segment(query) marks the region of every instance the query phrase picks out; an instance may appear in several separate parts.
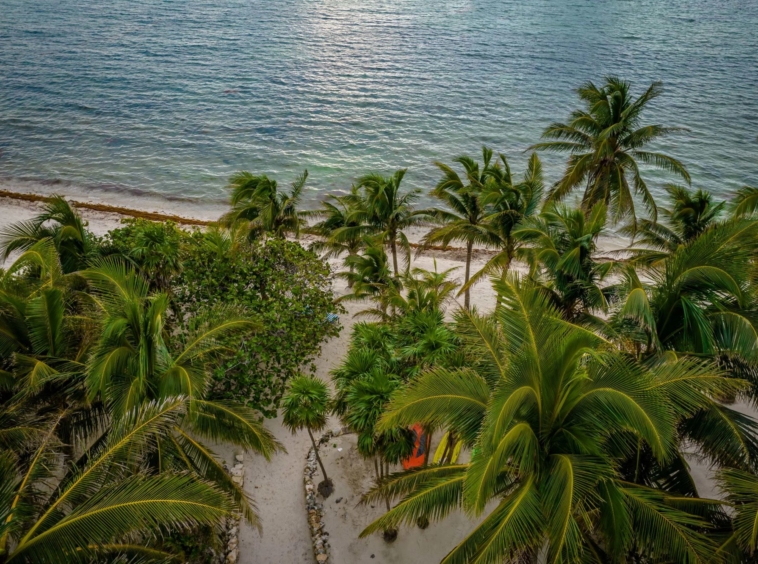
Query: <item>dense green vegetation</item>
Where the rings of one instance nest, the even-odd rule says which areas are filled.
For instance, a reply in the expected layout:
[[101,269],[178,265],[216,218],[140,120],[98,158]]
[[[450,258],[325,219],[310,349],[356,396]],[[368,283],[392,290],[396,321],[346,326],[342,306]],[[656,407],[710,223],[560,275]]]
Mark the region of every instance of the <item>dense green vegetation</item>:
[[[0,236],[3,256],[14,260],[0,275],[0,562],[68,562],[207,561],[219,521],[237,510],[255,524],[252,502],[228,475],[209,445],[224,442],[269,458],[282,448],[262,422],[282,408],[284,425],[294,432],[323,430],[331,411],[357,434],[359,454],[373,461],[376,484],[364,497],[366,503],[384,502],[388,511],[362,533],[382,532],[394,540],[401,525],[426,527],[461,509],[479,524],[443,560],[448,563],[561,562],[751,562],[758,542],[758,423],[732,406],[735,401],[758,402],[758,189],[745,187],[728,203],[688,186],[667,185],[667,202],[655,202],[645,179],[645,166],[660,167],[690,184],[682,162],[644,147],[673,128],[641,124],[645,106],[661,92],[656,83],[636,99],[622,80],[608,79],[579,89],[584,109],[573,112],[569,122],[552,124],[534,149],[569,152],[566,174],[546,190],[538,153],[530,153],[524,173],[512,173],[507,158],[483,147],[481,161],[465,155],[438,165],[442,178],[428,193],[440,207],[419,208],[420,191],[403,186],[405,171],[361,176],[347,194],[329,196],[318,211],[299,210],[307,171],[285,192],[268,176],[241,171],[230,179],[231,210],[208,230],[186,230],[172,223],[132,220],[97,238],[63,198],[52,198],[38,218],[8,228]],[[332,374],[334,393],[311,373],[322,342],[340,331],[337,315],[345,301],[365,302],[344,357]],[[451,272],[415,268],[408,229],[427,229],[415,252],[456,242],[464,246],[465,264],[460,285]],[[391,468],[412,453],[415,423],[431,438],[446,433],[448,446],[437,463],[427,458],[420,469],[392,474]],[[702,499],[689,468],[692,452],[711,465],[724,499]],[[347,293],[334,300],[329,266],[315,253],[343,258]],[[497,298],[493,312],[480,312],[470,304],[475,284],[490,284]],[[629,248],[603,253],[600,238],[615,229],[631,239]],[[475,248],[492,251],[482,269],[471,272]],[[305,233],[315,238],[308,249],[289,239]],[[320,459],[324,496],[334,488]],[[576,188],[585,189],[576,208],[567,203]],[[452,454],[456,443],[465,448],[459,461]]]
[[340,310],[331,298],[328,267],[313,253],[280,238],[249,239],[246,234],[215,229],[189,232],[172,225],[132,219],[103,238],[95,237],[65,200],[54,197],[35,220],[9,228],[3,235],[4,253],[19,254],[0,278],[0,562],[29,562],[162,560],[178,552],[182,558],[210,562],[216,527],[222,518],[238,510],[253,524],[257,519],[250,499],[228,474],[209,445],[222,442],[270,458],[282,447],[261,422],[261,414],[274,415],[288,378],[309,366],[324,339],[339,332],[339,325],[326,317]]
[[329,267],[315,255],[298,244],[279,237],[250,239],[247,226],[234,229],[212,228],[206,231],[186,231],[171,223],[159,224],[143,220],[126,220],[124,227],[111,231],[102,242],[102,252],[126,258],[154,286],[167,289],[172,318],[194,324],[209,312],[234,310],[256,320],[262,329],[249,334],[236,348],[213,366],[211,384],[213,396],[220,399],[245,399],[245,403],[268,416],[274,416],[287,382],[305,366],[312,369],[312,360],[319,353],[321,342],[339,332],[339,323],[327,319],[341,310],[332,300]]

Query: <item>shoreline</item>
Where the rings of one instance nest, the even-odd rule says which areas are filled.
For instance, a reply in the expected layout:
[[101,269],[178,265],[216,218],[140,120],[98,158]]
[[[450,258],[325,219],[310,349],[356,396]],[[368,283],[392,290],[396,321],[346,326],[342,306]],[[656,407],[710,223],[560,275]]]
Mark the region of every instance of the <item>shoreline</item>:
[[[212,221],[204,220],[160,212],[141,210],[112,205],[78,201],[64,196],[74,207],[79,208],[137,218],[147,219],[153,221],[171,221],[185,225],[208,226],[212,224]],[[27,202],[42,203],[50,201],[53,197],[39,194],[18,192],[0,189],[0,197],[14,200]]]
[[[65,198],[76,208],[109,215],[142,219],[153,221],[171,221],[180,225],[200,227],[208,227],[214,224],[216,220],[204,219],[163,211],[159,211],[126,207],[113,204],[78,200],[68,194],[56,194]],[[33,192],[22,192],[0,188],[0,198],[33,205],[49,201],[53,195],[46,195]],[[460,262],[465,262],[465,258],[456,256],[466,252],[465,247],[432,245],[425,247],[424,252],[434,258],[440,253],[445,257]],[[622,250],[628,247],[629,240],[614,234],[607,234],[600,237],[598,244],[598,250],[603,253]],[[406,231],[412,248],[417,249],[422,247],[420,242],[430,225],[414,226]],[[496,254],[496,249],[475,246],[473,259]],[[304,233],[297,239],[305,241],[316,240],[316,236]],[[150,198],[137,198],[145,201],[150,202]]]
[[[116,205],[82,201],[73,199],[66,195],[59,194],[77,209],[86,210],[119,216],[157,221],[171,221],[178,224],[188,226],[208,227],[216,223],[215,221],[207,220],[164,212],[130,208]],[[0,189],[0,199],[4,199],[31,204],[45,203],[51,200],[52,196],[35,193],[19,192]],[[432,245],[425,248],[426,251],[432,252],[455,253],[465,252],[465,248],[460,247]],[[413,238],[420,239],[419,235],[429,227],[417,227],[409,230]],[[495,249],[475,248],[475,252],[479,254],[495,254]],[[298,239],[306,241],[316,240],[316,236],[305,233]],[[410,246],[417,249],[423,246],[412,239]]]

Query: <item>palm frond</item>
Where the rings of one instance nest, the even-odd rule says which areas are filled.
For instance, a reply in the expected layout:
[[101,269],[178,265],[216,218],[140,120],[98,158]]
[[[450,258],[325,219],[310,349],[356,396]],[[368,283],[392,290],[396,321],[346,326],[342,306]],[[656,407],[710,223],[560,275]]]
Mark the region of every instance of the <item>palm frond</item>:
[[192,408],[190,420],[190,429],[200,436],[218,441],[225,441],[262,455],[268,460],[275,452],[284,451],[284,447],[276,439],[265,427],[253,409],[235,402],[225,401],[212,401],[197,399],[192,402]]

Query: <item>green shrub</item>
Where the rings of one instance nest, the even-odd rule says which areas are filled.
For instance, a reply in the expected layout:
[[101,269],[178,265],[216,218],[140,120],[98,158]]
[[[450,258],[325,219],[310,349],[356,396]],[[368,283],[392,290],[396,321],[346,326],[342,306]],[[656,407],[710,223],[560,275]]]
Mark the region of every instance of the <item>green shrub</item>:
[[101,255],[120,255],[136,266],[149,281],[153,288],[165,291],[171,296],[172,319],[168,323],[169,330],[178,331],[192,320],[220,308],[232,308],[260,321],[261,329],[250,338],[228,344],[237,352],[216,368],[212,398],[242,400],[268,417],[274,417],[289,378],[300,372],[315,370],[314,361],[324,340],[339,334],[340,326],[336,316],[343,309],[334,303],[331,291],[331,271],[328,265],[315,254],[295,242],[278,239],[250,242],[212,228],[207,231],[183,229],[172,222],[158,223],[142,219],[130,219],[100,240]]
[[184,241],[190,238],[191,234],[173,222],[155,222],[144,219],[130,219],[122,220],[122,227],[110,231],[100,242],[102,255],[120,255],[134,265],[150,283],[151,289],[170,292],[176,276],[181,272],[182,266],[181,249]]
[[196,232],[191,235],[182,252],[182,271],[174,287],[174,300],[178,313],[193,316],[210,307],[233,306],[242,309],[261,322],[261,330],[238,345],[236,354],[216,369],[213,396],[217,399],[246,399],[247,403],[267,416],[274,416],[288,380],[299,372],[315,370],[314,359],[319,355],[322,342],[339,333],[340,325],[334,317],[342,308],[334,303],[330,286],[331,271],[326,263],[296,242],[274,239],[263,242],[219,245],[212,234]]

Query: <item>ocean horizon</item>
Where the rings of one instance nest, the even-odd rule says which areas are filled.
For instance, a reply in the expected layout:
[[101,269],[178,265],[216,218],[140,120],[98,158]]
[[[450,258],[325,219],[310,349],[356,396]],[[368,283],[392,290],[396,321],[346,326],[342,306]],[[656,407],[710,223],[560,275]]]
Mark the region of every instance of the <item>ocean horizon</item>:
[[[682,160],[691,172],[694,187],[707,189],[723,199],[745,184],[758,185],[758,53],[754,31],[758,26],[758,2],[730,0],[626,0],[563,2],[362,0],[285,0],[278,2],[223,0],[172,1],[114,0],[106,8],[96,2],[5,0],[0,21],[0,189],[64,194],[139,208],[152,201],[200,215],[223,208],[226,179],[241,169],[272,175],[285,187],[305,168],[310,174],[304,205],[310,207],[327,192],[347,190],[359,174],[409,168],[404,186],[429,191],[439,177],[434,160],[449,162],[461,153],[479,157],[482,144],[508,156],[515,174],[521,174],[531,145],[551,122],[564,121],[579,104],[574,90],[584,82],[613,74],[630,81],[637,95],[653,81],[663,81],[665,93],[652,103],[644,122],[688,128],[657,143],[656,148]],[[547,182],[558,179],[565,156],[542,154]],[[661,195],[664,184],[679,179],[658,171],[645,171],[655,195]]]

